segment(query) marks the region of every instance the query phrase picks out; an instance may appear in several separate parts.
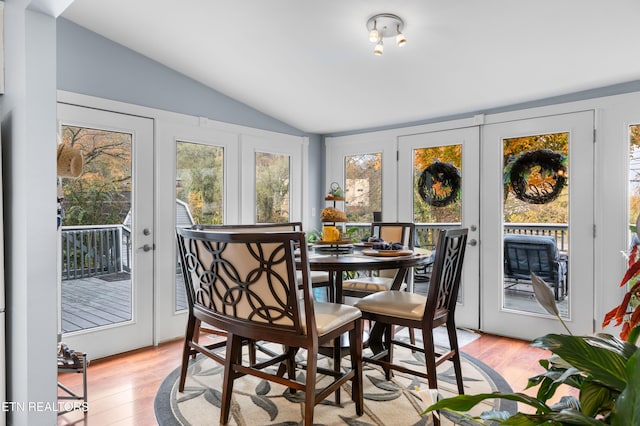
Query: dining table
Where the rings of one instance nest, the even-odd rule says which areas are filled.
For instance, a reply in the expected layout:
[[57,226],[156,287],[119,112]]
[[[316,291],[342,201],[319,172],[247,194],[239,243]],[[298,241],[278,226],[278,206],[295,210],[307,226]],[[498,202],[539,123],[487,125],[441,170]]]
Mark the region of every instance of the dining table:
[[[347,271],[371,271],[389,269],[396,269],[397,271],[390,290],[400,290],[411,268],[418,266],[426,266],[433,263],[433,251],[417,248],[410,250],[375,250],[367,246],[354,245],[353,247],[336,247],[335,253],[325,247],[315,246],[308,250],[308,261],[310,270],[328,272],[329,278],[329,302],[343,303],[343,277]],[[377,345],[381,343],[384,330],[374,325],[369,334],[369,341]],[[297,258],[297,267],[301,268],[300,258]]]
[[[346,252],[338,250],[334,253],[324,248],[313,247],[307,254],[310,270],[328,272],[329,284],[329,301],[343,303],[343,290],[342,286],[344,273],[351,271],[357,272],[390,269],[397,269],[391,288],[393,290],[399,290],[412,267],[429,265],[433,260],[433,252],[425,249],[403,250],[376,250],[365,247],[354,246],[353,250]],[[297,267],[301,267],[298,259]]]

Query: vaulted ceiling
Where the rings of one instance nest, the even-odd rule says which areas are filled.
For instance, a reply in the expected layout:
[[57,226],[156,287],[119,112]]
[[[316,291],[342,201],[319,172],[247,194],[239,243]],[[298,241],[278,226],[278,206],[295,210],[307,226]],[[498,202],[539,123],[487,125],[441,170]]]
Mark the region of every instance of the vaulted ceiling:
[[[546,98],[640,79],[640,55],[636,52],[640,37],[640,2],[634,0],[603,1],[599,0],[394,0],[332,0],[312,1],[290,0],[74,0],[62,16],[302,131],[323,134],[414,122],[460,114],[475,114],[491,108]],[[381,11],[398,15],[405,20],[406,47],[397,47],[392,38],[385,39],[384,55],[375,57],[366,26],[368,18]]]

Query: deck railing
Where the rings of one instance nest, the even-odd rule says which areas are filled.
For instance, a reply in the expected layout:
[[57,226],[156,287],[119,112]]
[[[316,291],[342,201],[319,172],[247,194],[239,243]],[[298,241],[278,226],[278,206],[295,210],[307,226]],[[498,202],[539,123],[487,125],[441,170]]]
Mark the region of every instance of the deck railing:
[[[130,272],[132,260],[131,243],[131,230],[123,225],[104,225],[100,226],[74,226],[62,227],[62,280],[76,279],[102,275],[118,272]],[[558,250],[567,252],[568,248],[568,224],[540,224],[510,223],[504,225],[505,233],[553,236],[557,240]],[[416,223],[415,246],[430,249],[435,248],[438,230],[459,227],[461,223],[432,223],[428,224]],[[370,223],[348,223],[346,228],[357,228],[351,237],[357,240],[364,238],[369,233]]]
[[[545,235],[553,236],[556,240],[559,251],[568,251],[568,224],[543,224],[521,223],[508,223],[504,225],[504,232],[512,234]],[[427,224],[421,223],[416,223],[415,246],[434,250],[437,237],[437,231],[441,229],[448,229],[460,227],[461,223],[431,223]],[[357,230],[352,234],[353,238],[359,240],[367,236],[371,225],[367,223],[348,223],[346,228],[356,228]]]
[[63,226],[61,230],[62,268],[62,280],[85,278],[125,271],[130,273],[131,267],[131,230],[123,225],[102,225],[100,226]]

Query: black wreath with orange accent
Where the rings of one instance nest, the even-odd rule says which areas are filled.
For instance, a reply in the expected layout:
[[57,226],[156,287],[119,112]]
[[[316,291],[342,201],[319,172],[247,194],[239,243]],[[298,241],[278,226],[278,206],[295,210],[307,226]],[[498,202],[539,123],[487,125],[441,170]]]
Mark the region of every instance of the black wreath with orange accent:
[[[515,197],[523,201],[533,204],[544,204],[555,200],[559,195],[567,182],[567,157],[561,153],[546,149],[525,152],[511,161],[505,169],[504,183],[509,185],[514,193]],[[539,182],[531,182],[529,179],[534,168],[539,167],[538,172],[543,179]]]
[[452,203],[459,198],[461,182],[461,176],[459,170],[452,164],[435,161],[423,170],[418,181],[418,192],[423,201],[432,206],[437,207],[443,207]]

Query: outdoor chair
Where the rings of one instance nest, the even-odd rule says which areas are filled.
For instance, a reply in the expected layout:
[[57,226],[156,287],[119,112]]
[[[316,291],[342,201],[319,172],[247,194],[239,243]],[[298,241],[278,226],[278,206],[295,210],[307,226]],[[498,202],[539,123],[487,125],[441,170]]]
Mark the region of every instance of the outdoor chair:
[[[371,271],[368,276],[361,276],[343,281],[343,295],[345,296],[361,298],[373,293],[380,291],[390,290],[397,271],[396,269]],[[408,222],[372,222],[370,230],[370,236],[376,236],[387,243],[400,242],[409,249],[413,250],[414,244],[415,224]],[[411,273],[407,273],[407,278],[412,279]],[[402,286],[402,290],[408,286],[406,282]]]
[[[379,365],[385,370],[387,381],[391,378],[393,370],[411,374],[427,379],[429,389],[437,389],[437,366],[448,360],[452,361],[459,394],[464,394],[459,350],[455,322],[455,311],[460,283],[468,229],[448,229],[439,232],[433,269],[427,296],[404,291],[384,291],[365,296],[354,305],[362,311],[363,318],[384,327],[384,340],[377,350],[373,342],[369,343],[374,355],[363,357],[363,361]],[[394,362],[393,352],[394,346],[401,346],[425,354],[425,369],[411,368]],[[441,354],[436,352],[434,345],[433,329],[446,324],[450,349]],[[421,330],[422,345],[395,338],[395,326]],[[439,419],[434,415],[434,424],[439,424]]]
[[[363,415],[362,348],[362,323],[360,310],[341,304],[314,302],[312,295],[307,250],[303,232],[224,232],[205,230],[177,229],[177,236],[182,258],[189,303],[189,323],[199,320],[227,333],[225,354],[221,355],[193,341],[193,325],[187,327],[179,391],[184,390],[189,354],[194,350],[222,363],[224,367],[220,423],[227,424],[229,418],[234,381],[246,374],[287,386],[290,392],[305,391],[304,425],[313,425],[314,406],[350,380],[357,415]],[[345,332],[349,335],[350,357],[351,367],[339,372],[318,367],[318,351],[321,346],[334,346]],[[267,359],[245,361],[242,356],[243,343],[257,341],[274,344],[272,352]],[[296,370],[299,365],[295,358],[300,348],[306,350],[306,377],[303,381],[296,376]],[[316,391],[316,378],[318,371],[332,378],[331,383]],[[301,291],[297,283],[295,252],[299,244],[299,261],[302,266]]]
[[531,284],[531,271],[542,279],[553,289],[556,300],[560,300],[567,295],[567,264],[568,260],[567,255],[558,250],[555,238],[551,236],[515,234],[505,234],[504,239],[504,275],[506,288],[513,288],[520,283]]

